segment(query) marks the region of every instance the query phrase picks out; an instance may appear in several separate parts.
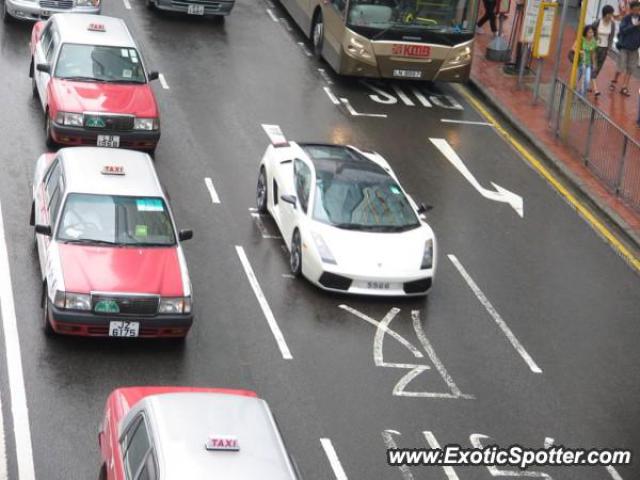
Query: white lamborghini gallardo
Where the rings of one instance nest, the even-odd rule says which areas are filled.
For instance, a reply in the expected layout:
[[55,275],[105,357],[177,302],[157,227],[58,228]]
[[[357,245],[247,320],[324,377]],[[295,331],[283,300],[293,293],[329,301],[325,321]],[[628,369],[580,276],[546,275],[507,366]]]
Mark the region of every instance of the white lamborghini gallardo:
[[393,296],[426,295],[431,288],[437,264],[436,241],[433,231],[423,219],[427,207],[417,205],[403,190],[388,163],[377,153],[363,151],[351,146],[289,142],[277,134],[260,162],[256,196],[258,212],[271,214],[282,235],[290,254],[290,269],[295,276],[303,275],[314,284],[326,290],[356,294]]

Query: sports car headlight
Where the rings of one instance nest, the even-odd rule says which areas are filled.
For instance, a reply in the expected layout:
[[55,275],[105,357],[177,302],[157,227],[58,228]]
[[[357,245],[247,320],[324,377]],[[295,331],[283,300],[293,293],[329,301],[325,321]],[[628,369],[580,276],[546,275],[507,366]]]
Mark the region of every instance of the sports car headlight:
[[432,268],[433,264],[433,239],[428,239],[425,243],[421,266],[420,269],[428,269]]
[[158,129],[158,119],[154,118],[136,118],[134,121],[134,130],[145,130],[149,131]]
[[83,126],[83,113],[62,112],[58,112],[56,116],[56,123],[63,125],[72,126]]
[[316,247],[321,258],[322,262],[330,264],[337,264],[336,260],[320,234],[312,232],[312,236],[314,240]]
[[75,5],[78,6],[92,6],[96,7],[100,5],[100,0],[75,0]]
[[90,295],[86,294],[72,293],[66,292],[65,297],[64,308],[70,310],[91,310],[91,299]]
[[159,305],[159,313],[166,314],[187,314],[191,312],[191,297],[166,297],[161,299]]

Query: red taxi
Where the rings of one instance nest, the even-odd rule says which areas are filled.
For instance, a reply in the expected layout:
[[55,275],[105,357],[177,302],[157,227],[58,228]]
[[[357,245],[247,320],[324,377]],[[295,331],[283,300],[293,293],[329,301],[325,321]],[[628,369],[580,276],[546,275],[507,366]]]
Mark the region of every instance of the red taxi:
[[37,161],[34,177],[31,222],[34,227],[43,287],[43,324],[45,332],[89,336],[134,337],[185,337],[193,322],[191,283],[180,242],[192,238],[192,230],[176,230],[170,207],[158,178],[151,157],[141,152],[91,147],[62,148],[57,154],[44,154]]
[[267,403],[251,391],[209,388],[173,387],[129,387],[114,390],[108,397],[103,420],[99,429],[98,440],[103,462],[99,474],[99,480],[207,480],[215,478],[241,480],[296,480],[300,478],[296,464],[288,453]]
[[156,99],[149,82],[159,77],[158,72],[147,72],[142,57],[124,21],[116,18],[95,15],[55,14],[47,21],[36,22],[32,30],[30,75],[34,94],[38,97],[45,114],[46,145],[52,148],[59,144],[130,148],[154,152],[160,137],[160,120]]

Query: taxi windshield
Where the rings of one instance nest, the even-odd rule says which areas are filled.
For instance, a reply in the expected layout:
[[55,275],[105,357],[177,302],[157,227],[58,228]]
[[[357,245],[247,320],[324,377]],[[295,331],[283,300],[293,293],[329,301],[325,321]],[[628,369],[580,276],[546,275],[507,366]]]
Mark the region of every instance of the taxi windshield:
[[58,240],[71,243],[87,243],[128,246],[170,246],[176,243],[172,221],[163,199],[156,197],[135,197],[72,193],[68,195],[58,229]]
[[472,29],[475,25],[475,12],[477,8],[477,0],[350,0],[346,23],[351,27],[365,27],[378,32],[375,36],[380,35],[389,30],[395,30],[417,33],[422,30],[445,32],[459,32]]
[[143,67],[137,50],[133,48],[127,48],[73,44],[63,44],[56,64],[55,75],[58,78],[81,81],[94,81],[124,83],[146,83]]

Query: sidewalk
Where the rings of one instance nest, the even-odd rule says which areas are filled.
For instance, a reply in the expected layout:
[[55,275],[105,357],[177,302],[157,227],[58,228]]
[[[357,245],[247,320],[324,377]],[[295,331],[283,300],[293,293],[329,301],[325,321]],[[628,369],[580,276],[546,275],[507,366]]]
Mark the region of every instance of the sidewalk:
[[[486,48],[492,37],[487,23],[484,28],[487,33],[477,35],[471,77],[472,84],[500,111],[584,193],[622,229],[640,248],[640,210],[635,210],[610,191],[585,165],[579,153],[556,138],[547,118],[547,103],[550,93],[555,44],[552,48],[552,54],[543,64],[540,89],[541,98],[534,106],[533,99],[534,74],[526,75],[521,89],[517,85],[517,75],[509,75],[503,72],[503,63],[490,61],[485,58]],[[639,98],[640,80],[636,75],[632,76],[629,88],[632,96],[624,97],[618,91],[610,92],[607,86],[615,71],[615,58],[610,56],[603,67],[598,79],[598,84],[601,94],[598,98],[589,93],[587,99],[636,141],[640,142],[640,129],[636,124]],[[565,31],[559,74],[561,80],[568,82],[571,65],[566,55],[575,39],[575,27],[568,24]],[[505,22],[504,37],[508,40],[513,16],[513,10]],[[535,69],[535,61],[530,66]],[[606,143],[600,146],[606,149]]]

